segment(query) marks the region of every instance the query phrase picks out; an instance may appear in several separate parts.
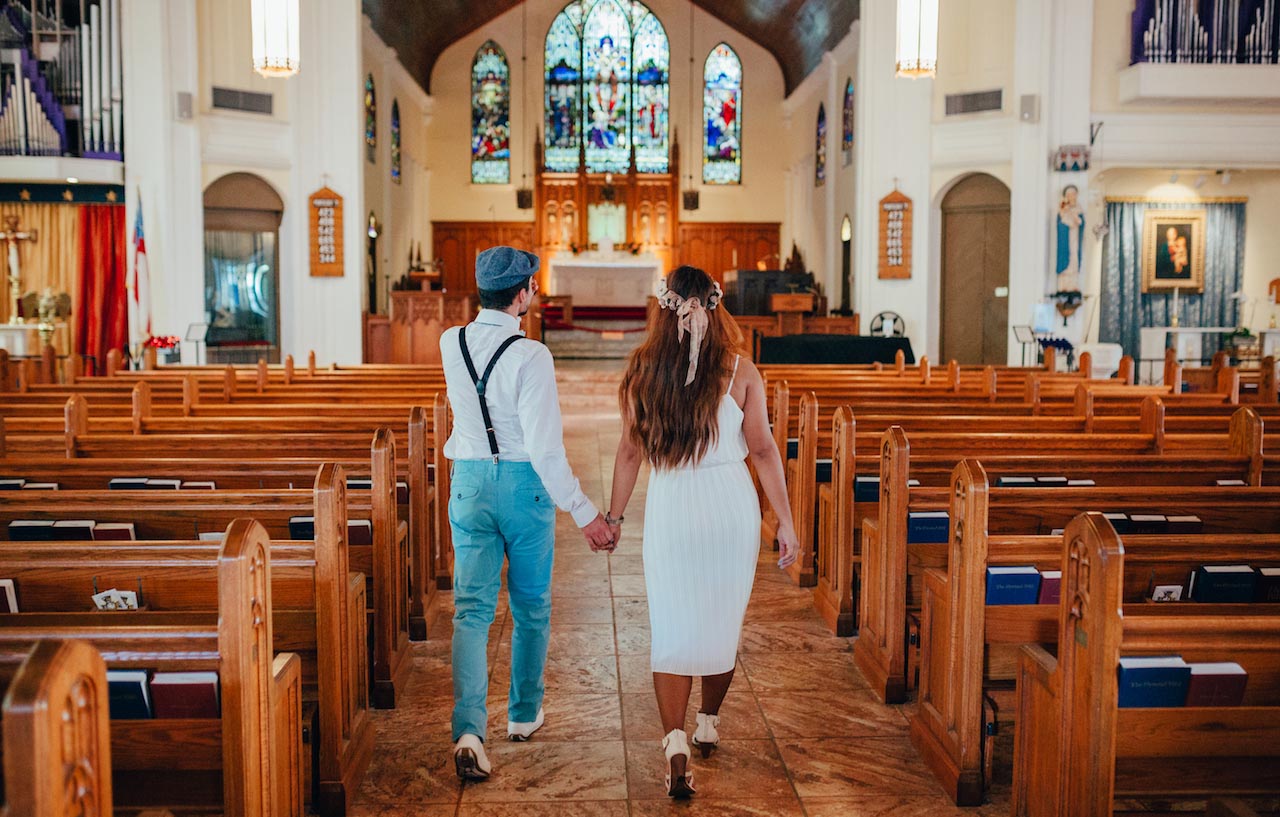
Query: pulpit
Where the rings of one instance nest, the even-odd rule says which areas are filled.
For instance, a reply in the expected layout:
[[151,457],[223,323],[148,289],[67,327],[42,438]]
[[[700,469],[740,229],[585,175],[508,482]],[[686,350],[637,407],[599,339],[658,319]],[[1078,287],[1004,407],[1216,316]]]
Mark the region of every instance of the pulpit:
[[804,315],[813,312],[815,296],[811,293],[775,293],[770,296],[770,310],[777,315],[780,334],[784,336],[802,334],[804,327]]
[[476,295],[435,291],[417,291],[404,290],[391,292],[390,341],[390,363],[437,364],[441,361],[439,346],[440,337],[447,328],[468,323],[475,316],[477,307]]

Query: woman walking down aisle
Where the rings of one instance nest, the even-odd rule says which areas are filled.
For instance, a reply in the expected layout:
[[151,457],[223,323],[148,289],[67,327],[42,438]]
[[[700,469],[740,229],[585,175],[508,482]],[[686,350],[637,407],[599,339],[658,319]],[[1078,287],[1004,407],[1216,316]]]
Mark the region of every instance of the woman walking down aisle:
[[623,433],[616,457],[608,522],[615,530],[615,547],[642,461],[651,465],[644,523],[643,558],[651,628],[651,667],[664,733],[668,795],[683,799],[695,793],[685,719],[694,675],[702,678],[702,706],[692,740],[707,758],[718,745],[719,709],[732,681],[743,619],[751,592],[760,542],[761,511],[746,459],[750,455],[766,496],[779,518],[780,568],[790,566],[798,552],[780,455],[770,433],[763,380],[754,365],[741,357],[742,335],[720,304],[720,286],[703,271],[686,265],[671,273],[660,293],[659,308],[651,315],[646,341],[631,356],[620,390]]

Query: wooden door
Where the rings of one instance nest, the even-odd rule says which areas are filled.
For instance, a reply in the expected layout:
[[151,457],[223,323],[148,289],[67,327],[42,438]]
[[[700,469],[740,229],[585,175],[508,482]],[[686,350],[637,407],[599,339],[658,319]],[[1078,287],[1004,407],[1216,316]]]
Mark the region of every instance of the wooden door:
[[954,359],[963,364],[1004,365],[1007,360],[1010,215],[1010,191],[1002,182],[987,174],[975,174],[958,183],[945,197],[942,204],[941,359]]

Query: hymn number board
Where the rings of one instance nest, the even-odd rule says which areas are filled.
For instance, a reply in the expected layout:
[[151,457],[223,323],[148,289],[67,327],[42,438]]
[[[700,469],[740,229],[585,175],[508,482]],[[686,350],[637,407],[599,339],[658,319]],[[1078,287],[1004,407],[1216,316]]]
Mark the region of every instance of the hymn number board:
[[310,198],[310,276],[315,277],[340,277],[344,275],[343,256],[343,198],[328,187],[324,187],[314,193]]
[[909,197],[896,190],[879,201],[879,255],[878,278],[883,279],[909,279],[911,275],[912,219],[912,202]]

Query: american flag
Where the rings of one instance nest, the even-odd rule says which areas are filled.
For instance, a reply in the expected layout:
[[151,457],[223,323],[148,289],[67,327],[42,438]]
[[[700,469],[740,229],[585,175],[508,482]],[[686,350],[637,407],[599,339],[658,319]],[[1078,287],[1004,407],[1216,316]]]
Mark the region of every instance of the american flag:
[[150,279],[144,232],[142,199],[139,191],[133,235],[134,264],[133,299],[133,337],[136,342],[143,342],[152,336]]

